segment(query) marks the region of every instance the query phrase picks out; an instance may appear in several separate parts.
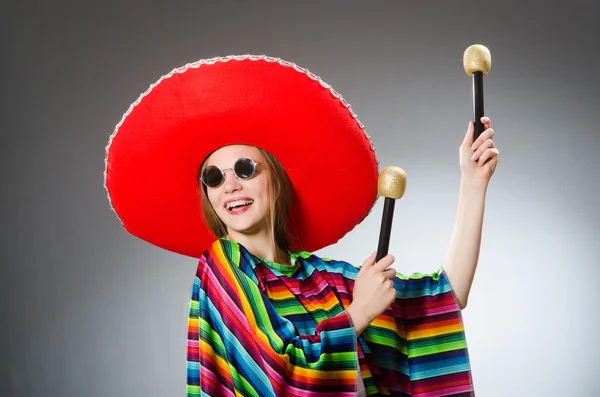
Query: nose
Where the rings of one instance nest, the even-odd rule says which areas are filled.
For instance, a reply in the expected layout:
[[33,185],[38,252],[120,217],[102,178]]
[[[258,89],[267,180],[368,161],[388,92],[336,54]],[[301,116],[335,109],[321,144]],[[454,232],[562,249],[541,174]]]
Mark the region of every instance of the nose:
[[238,178],[236,177],[234,172],[230,169],[224,171],[225,176],[224,177],[223,188],[226,194],[227,193],[231,193],[236,191],[241,190],[242,186]]

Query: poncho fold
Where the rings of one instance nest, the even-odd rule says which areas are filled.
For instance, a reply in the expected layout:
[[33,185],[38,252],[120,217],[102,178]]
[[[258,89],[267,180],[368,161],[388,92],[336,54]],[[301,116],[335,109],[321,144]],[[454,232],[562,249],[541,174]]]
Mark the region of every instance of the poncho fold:
[[466,397],[474,395],[468,352],[461,313],[450,284],[443,270],[428,274],[397,275],[394,282],[397,293],[395,302],[372,322],[358,338],[346,309],[352,301],[354,281],[359,269],[346,262],[322,258],[307,252],[290,252],[293,266],[284,266],[255,257],[239,243],[225,239],[217,239],[200,258],[193,284],[188,323],[187,360],[187,396],[312,396],[356,396],[358,365],[368,396]]

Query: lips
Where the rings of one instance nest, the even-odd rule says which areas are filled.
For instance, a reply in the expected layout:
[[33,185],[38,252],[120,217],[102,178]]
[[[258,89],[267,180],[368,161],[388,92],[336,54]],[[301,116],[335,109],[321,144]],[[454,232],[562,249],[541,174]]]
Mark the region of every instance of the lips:
[[228,200],[224,204],[225,209],[229,214],[236,215],[246,212],[252,205],[254,201],[247,197],[240,197]]

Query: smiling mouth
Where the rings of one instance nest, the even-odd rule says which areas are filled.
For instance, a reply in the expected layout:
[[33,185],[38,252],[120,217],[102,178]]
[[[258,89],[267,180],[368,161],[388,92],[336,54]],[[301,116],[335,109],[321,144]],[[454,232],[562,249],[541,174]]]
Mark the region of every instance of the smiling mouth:
[[246,200],[238,200],[230,202],[228,202],[225,206],[225,208],[229,213],[234,214],[239,214],[244,212],[250,208],[254,201],[250,199]]

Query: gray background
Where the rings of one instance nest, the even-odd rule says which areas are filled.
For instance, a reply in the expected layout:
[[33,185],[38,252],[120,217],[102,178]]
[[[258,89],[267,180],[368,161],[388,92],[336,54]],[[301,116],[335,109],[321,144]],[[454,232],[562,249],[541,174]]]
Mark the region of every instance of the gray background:
[[[391,250],[397,259],[395,267],[404,273],[436,271],[444,256],[454,221],[459,181],[458,148],[471,115],[471,81],[462,68],[462,52],[473,43],[485,44],[492,53],[492,70],[484,80],[486,113],[492,120],[502,158],[489,189],[480,262],[465,319],[476,388],[479,396],[596,396],[600,394],[599,301],[600,218],[598,100],[598,2],[496,1],[386,1],[256,2],[246,1],[116,2],[14,1],[3,2],[0,20],[2,41],[1,218],[2,309],[0,387],[1,396],[112,396],[181,396],[185,394],[185,343],[187,306],[197,260],[160,250],[126,234],[110,210],[103,186],[104,148],[118,120],[140,93],[170,69],[199,59],[232,54],[263,54],[280,57],[304,66],[334,86],[352,105],[373,138],[383,165],[398,165],[408,173],[408,188],[395,213]],[[376,247],[382,206],[380,201],[371,216],[336,245],[317,253],[360,264]]]

